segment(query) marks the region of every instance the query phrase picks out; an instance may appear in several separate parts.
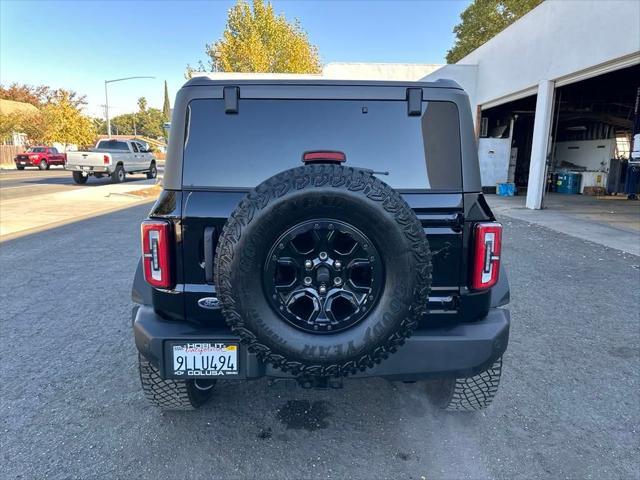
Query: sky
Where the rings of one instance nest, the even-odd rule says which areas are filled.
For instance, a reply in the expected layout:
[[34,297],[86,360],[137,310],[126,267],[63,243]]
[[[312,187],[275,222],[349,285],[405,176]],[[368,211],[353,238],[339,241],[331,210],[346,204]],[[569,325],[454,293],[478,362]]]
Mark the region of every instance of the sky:
[[[4,85],[16,82],[70,89],[87,96],[86,114],[104,117],[104,80],[133,76],[151,76],[156,77],[109,84],[109,116],[136,111],[138,97],[145,96],[150,106],[161,108],[163,99],[163,82],[167,80],[171,102],[182,84],[186,65],[206,60],[205,45],[219,39],[225,27],[227,11],[236,1],[176,1],[170,0],[126,1],[122,0],[102,1],[91,0],[55,1],[0,0],[0,82]],[[319,50],[322,62],[445,63],[444,57],[454,41],[452,30],[470,0],[389,1],[379,0],[296,0],[273,0],[274,10],[290,19],[297,18]]]

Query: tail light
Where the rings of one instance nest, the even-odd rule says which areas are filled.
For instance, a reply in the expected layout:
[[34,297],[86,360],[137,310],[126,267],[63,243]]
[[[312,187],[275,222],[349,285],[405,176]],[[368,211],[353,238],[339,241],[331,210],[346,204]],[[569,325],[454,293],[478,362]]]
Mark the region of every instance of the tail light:
[[501,246],[502,224],[494,222],[492,223],[480,223],[476,225],[474,232],[474,253],[472,277],[472,289],[477,290],[481,290],[489,288],[493,286],[497,283],[499,277]]
[[171,288],[173,285],[173,277],[171,269],[170,246],[170,239],[171,227],[169,222],[160,220],[148,220],[141,223],[142,249],[143,263],[145,280],[152,286],[162,288]]
[[104,155],[103,158],[103,162],[106,166],[107,165],[110,163],[110,157],[108,155]]

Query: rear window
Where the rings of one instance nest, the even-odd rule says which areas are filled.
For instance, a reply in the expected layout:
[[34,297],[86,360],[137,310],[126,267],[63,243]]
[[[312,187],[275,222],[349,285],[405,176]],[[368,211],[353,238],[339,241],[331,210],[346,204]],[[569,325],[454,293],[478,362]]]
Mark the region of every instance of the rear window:
[[34,147],[28,149],[27,152],[38,153],[43,153],[47,150],[43,147]]
[[100,149],[116,150],[129,151],[129,148],[126,142],[114,140],[103,140],[98,143],[97,148]]
[[225,114],[223,100],[213,99],[192,100],[189,106],[188,130],[184,147],[183,186],[193,188],[202,187],[251,188],[279,172],[302,164],[301,159],[304,151],[329,150],[346,153],[346,165],[371,169],[378,172],[389,172],[388,176],[379,176],[388,184],[397,189],[460,189],[462,185],[459,122],[457,106],[451,102],[424,102],[422,116],[408,116],[406,101],[298,100],[240,100],[239,114]]

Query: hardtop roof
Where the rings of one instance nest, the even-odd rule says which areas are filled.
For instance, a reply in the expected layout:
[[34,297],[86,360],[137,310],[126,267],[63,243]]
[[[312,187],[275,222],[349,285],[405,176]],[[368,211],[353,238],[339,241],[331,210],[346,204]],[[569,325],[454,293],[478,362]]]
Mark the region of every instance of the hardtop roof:
[[311,75],[298,78],[294,75],[277,78],[261,77],[240,77],[230,76],[223,78],[204,75],[199,75],[192,78],[185,83],[182,87],[207,86],[231,86],[254,85],[277,86],[311,86],[326,87],[337,86],[360,87],[391,87],[422,88],[455,89],[462,90],[461,86],[453,80],[447,79],[439,79],[433,82],[385,80],[344,80],[328,79],[320,77],[316,78]]

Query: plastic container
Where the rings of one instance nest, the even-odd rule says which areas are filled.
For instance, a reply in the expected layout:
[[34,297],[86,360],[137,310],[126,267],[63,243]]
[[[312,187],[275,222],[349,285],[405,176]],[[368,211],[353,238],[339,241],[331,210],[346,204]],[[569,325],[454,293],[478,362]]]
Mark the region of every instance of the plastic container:
[[500,196],[514,196],[515,194],[515,183],[498,183],[496,193]]
[[559,172],[557,179],[557,192],[564,194],[575,194],[579,193],[580,189],[581,179],[582,175],[580,173],[572,172]]

